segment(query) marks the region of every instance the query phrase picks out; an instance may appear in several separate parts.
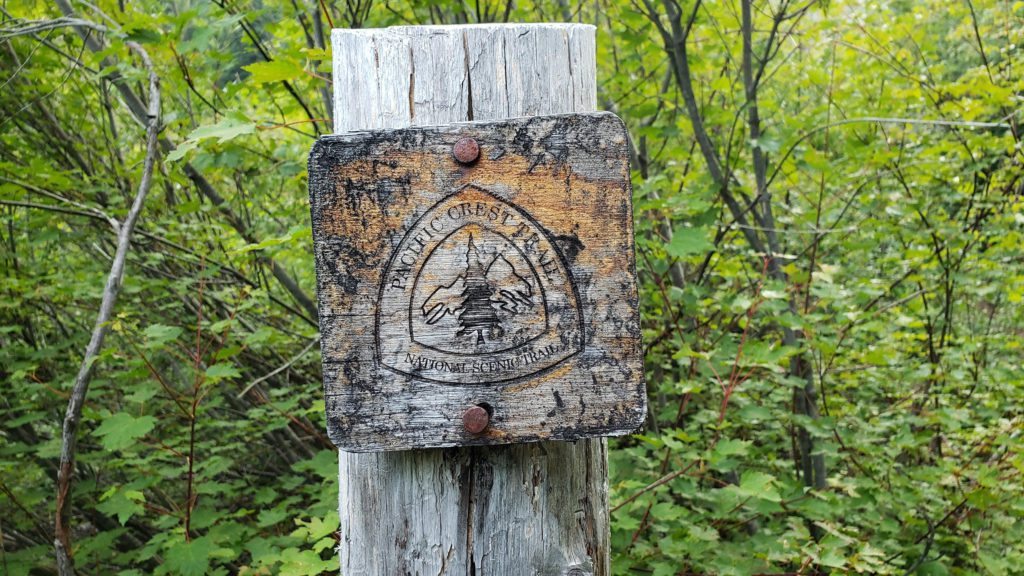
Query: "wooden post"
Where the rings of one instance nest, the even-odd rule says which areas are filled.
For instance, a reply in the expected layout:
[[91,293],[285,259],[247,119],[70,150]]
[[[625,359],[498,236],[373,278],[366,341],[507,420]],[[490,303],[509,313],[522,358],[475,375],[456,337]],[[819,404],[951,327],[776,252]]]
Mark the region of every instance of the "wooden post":
[[[491,447],[441,449],[368,454],[340,453],[341,570],[345,576],[408,574],[492,574],[498,576],[525,574],[607,575],[609,571],[606,441],[596,439],[573,442],[550,442]],[[502,25],[401,27],[372,30],[333,30],[335,131],[445,124],[451,122],[592,111],[596,108],[595,30],[592,26],[573,24]]]

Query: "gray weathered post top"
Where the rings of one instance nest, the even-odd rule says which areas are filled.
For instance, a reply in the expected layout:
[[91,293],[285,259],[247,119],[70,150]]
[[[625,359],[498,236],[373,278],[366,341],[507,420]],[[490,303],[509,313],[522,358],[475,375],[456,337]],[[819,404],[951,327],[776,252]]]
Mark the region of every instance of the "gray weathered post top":
[[607,475],[604,436],[628,433],[640,424],[646,412],[633,248],[631,196],[624,125],[612,114],[593,113],[596,101],[594,28],[583,24],[541,24],[334,30],[335,135],[319,139],[310,156],[310,188],[329,434],[340,449],[341,562],[343,574],[608,574]]

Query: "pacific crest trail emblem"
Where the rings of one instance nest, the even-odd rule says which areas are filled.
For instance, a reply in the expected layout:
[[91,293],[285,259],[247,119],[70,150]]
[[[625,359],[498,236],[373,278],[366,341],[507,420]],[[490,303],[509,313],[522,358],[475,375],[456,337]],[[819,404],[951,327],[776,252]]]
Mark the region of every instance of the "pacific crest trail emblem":
[[[513,380],[551,367],[583,349],[582,315],[576,288],[562,253],[541,226],[525,211],[476,186],[467,186],[436,204],[414,223],[393,253],[384,274],[377,310],[377,354],[381,364],[395,371],[433,381],[456,383],[489,383]],[[380,337],[381,326],[401,328],[401,333],[389,332],[386,339]]]

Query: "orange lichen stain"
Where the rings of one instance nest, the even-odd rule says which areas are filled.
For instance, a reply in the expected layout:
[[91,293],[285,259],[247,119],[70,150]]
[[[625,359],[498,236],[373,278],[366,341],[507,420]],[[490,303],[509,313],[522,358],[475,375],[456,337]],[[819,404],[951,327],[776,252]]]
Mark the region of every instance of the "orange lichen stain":
[[489,426],[488,428],[483,431],[482,435],[492,440],[504,440],[509,438],[512,436],[510,434],[493,426]]
[[569,375],[573,367],[572,363],[563,363],[541,377],[531,378],[524,382],[503,389],[501,394],[506,395],[515,394],[538,386],[553,379],[564,378]]

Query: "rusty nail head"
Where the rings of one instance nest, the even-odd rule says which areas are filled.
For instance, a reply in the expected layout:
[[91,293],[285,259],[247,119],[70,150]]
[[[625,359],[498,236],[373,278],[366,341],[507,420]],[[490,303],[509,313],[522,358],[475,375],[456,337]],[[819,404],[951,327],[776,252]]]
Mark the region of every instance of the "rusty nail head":
[[463,421],[464,427],[470,434],[478,434],[484,430],[489,424],[489,415],[485,408],[481,406],[472,406],[463,413]]
[[476,140],[472,138],[462,138],[455,143],[452,150],[454,158],[460,163],[464,164],[468,164],[472,163],[478,159],[480,150],[479,146]]

